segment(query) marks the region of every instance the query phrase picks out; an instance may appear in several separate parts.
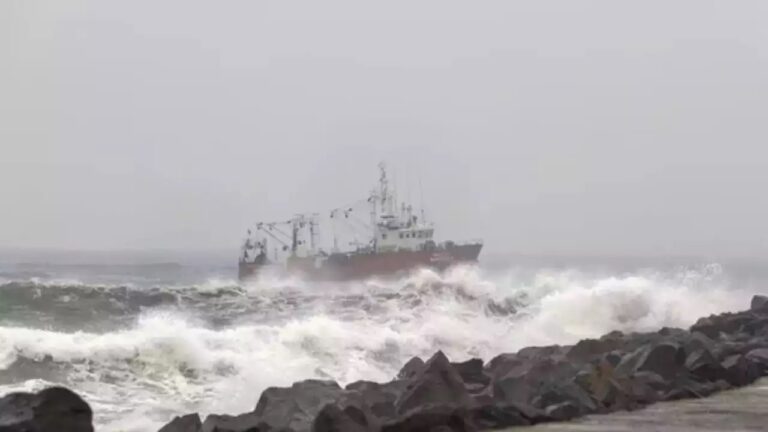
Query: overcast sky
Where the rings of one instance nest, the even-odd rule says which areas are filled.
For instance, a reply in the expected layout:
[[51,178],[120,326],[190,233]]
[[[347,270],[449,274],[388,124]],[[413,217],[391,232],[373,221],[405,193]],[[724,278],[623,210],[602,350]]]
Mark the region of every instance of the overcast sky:
[[281,219],[300,211],[322,211],[364,197],[376,180],[376,163],[385,159],[396,171],[403,196],[423,183],[426,207],[442,238],[485,238],[488,250],[530,253],[661,254],[768,256],[768,1],[379,1],[50,1],[0,1],[0,246],[94,249],[159,248],[236,249],[249,222],[261,219]]

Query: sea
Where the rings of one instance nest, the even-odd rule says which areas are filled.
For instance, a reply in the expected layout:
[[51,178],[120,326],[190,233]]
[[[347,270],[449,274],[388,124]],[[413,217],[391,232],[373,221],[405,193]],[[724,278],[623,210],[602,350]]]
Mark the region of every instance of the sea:
[[334,379],[342,385],[358,380],[389,381],[412,356],[427,358],[440,349],[454,362],[479,357],[487,361],[498,354],[534,345],[567,344],[613,331],[654,331],[662,327],[688,327],[703,315],[747,309],[752,294],[768,294],[768,267],[762,261],[688,258],[538,257],[507,254],[487,255],[479,265],[458,267],[443,274],[421,269],[395,279],[373,279],[346,283],[319,283],[271,274],[247,283],[237,282],[235,260],[219,254],[177,254],[166,252],[7,251],[0,253],[0,394],[16,391],[35,391],[51,385],[64,385],[78,391],[93,408],[97,431],[152,432],[175,416],[191,412],[237,414],[253,410],[263,389],[309,378]]

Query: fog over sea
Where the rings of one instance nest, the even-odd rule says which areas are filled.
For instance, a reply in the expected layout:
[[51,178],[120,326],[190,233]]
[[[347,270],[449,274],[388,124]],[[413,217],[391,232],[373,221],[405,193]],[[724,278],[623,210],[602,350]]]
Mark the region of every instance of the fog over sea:
[[768,269],[760,262],[671,259],[538,258],[489,254],[478,267],[460,267],[441,275],[424,269],[398,279],[343,283],[315,283],[272,275],[244,285],[236,281],[235,257],[137,253],[8,252],[0,255],[0,394],[17,390],[34,390],[55,384],[65,385],[82,394],[94,409],[96,428],[101,431],[154,431],[174,416],[189,412],[239,414],[253,409],[262,390],[269,386],[282,386],[307,378],[335,379],[342,385],[360,379],[387,381],[413,356],[427,357],[441,349],[454,361],[478,357],[486,359],[530,345],[566,344],[612,331],[652,331],[664,326],[687,327],[703,315],[746,308],[753,293],[768,293]]

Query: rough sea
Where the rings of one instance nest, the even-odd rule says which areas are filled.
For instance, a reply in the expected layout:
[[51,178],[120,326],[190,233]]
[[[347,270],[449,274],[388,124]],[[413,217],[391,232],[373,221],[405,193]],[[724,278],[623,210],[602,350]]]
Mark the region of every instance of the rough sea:
[[35,390],[55,384],[65,385],[81,393],[93,407],[98,431],[155,431],[174,416],[190,412],[239,414],[253,409],[263,389],[309,378],[335,379],[342,385],[360,379],[388,381],[408,359],[442,350],[455,362],[478,356],[487,361],[496,355],[532,345],[566,344],[612,331],[652,331],[664,326],[687,327],[704,315],[747,308],[753,293],[768,293],[768,269],[760,263],[693,260],[529,258],[496,256],[478,266],[460,267],[442,275],[424,269],[395,280],[370,280],[352,283],[313,283],[297,279],[268,276],[250,284],[237,283],[235,265],[215,259],[180,260],[117,255],[102,259],[64,254],[0,256],[0,394],[20,390]]

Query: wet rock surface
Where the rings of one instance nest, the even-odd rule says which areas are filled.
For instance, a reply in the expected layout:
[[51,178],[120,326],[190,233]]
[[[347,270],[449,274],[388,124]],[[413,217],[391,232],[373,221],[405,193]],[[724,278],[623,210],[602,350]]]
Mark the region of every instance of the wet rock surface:
[[79,396],[68,389],[60,387],[51,387],[36,393],[12,393],[0,398],[0,432],[93,432],[91,407]]
[[[254,411],[235,416],[211,415],[203,420],[195,413],[174,418],[160,432],[389,432],[414,431],[453,432],[491,430],[570,420],[592,414],[634,410],[656,402],[701,398],[726,390],[747,385],[768,374],[768,307],[763,298],[756,296],[748,310],[702,318],[688,330],[668,328],[649,333],[610,333],[600,338],[583,340],[572,346],[531,347],[498,356],[485,363],[478,358],[452,363],[444,353],[438,352],[426,361],[416,358],[409,361],[395,379],[387,383],[359,381],[342,388],[335,381],[305,380],[286,388],[269,388],[263,392]],[[71,391],[59,388],[45,390],[37,394],[12,394],[0,399],[0,432],[33,431],[91,431],[91,412],[87,404]]]

